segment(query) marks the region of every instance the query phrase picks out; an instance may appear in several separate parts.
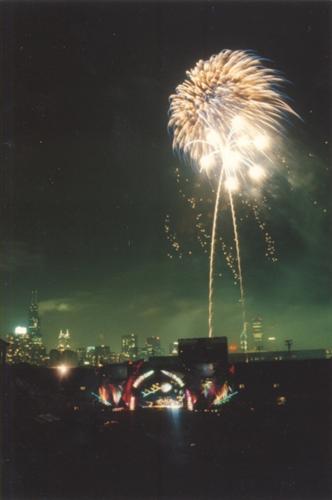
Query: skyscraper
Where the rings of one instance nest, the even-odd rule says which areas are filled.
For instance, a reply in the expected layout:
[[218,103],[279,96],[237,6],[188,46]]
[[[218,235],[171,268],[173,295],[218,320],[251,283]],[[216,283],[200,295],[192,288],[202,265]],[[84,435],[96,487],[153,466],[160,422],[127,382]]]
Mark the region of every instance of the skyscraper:
[[248,347],[247,328],[248,324],[247,322],[244,322],[243,327],[243,329],[240,335],[240,343],[241,351],[243,352],[247,352],[248,348]]
[[32,341],[35,343],[42,343],[42,337],[41,332],[39,312],[38,301],[37,290],[32,290],[31,301],[29,308],[28,315],[28,332]]
[[58,342],[57,349],[61,352],[66,351],[64,350],[69,350],[71,349],[70,342],[70,333],[68,329],[65,330],[67,331],[60,330],[58,338]]
[[127,359],[136,359],[138,354],[138,342],[137,335],[133,333],[130,333],[132,334],[122,336],[122,343],[121,341],[122,349],[122,356]]
[[178,350],[179,342],[177,341],[173,341],[169,346],[169,353],[170,355],[177,356],[178,354]]
[[157,356],[161,355],[161,348],[160,337],[154,336],[146,338],[146,347],[147,355],[150,356]]
[[8,364],[27,363],[32,363],[32,345],[30,336],[27,332],[27,329],[22,327],[18,327],[15,329],[15,333],[7,335],[8,349],[7,358]]
[[78,363],[81,367],[82,366],[89,364],[89,362],[87,359],[87,348],[85,347],[80,347],[76,349],[76,351],[78,359]]
[[43,344],[41,334],[39,313],[37,295],[37,291],[33,289],[28,312],[28,327],[17,326],[14,333],[7,336],[7,339],[9,344],[7,358],[9,364],[23,363],[27,363],[35,365],[44,365],[46,358],[46,350]]
[[99,346],[95,346],[96,365],[98,366],[107,365],[111,360],[111,354],[110,347],[105,345],[101,345]]
[[28,336],[30,347],[30,363],[38,365],[44,364],[45,361],[46,351],[42,341],[41,327],[40,322],[38,301],[37,290],[32,290],[31,301],[28,312]]
[[254,347],[256,351],[260,351],[263,350],[263,327],[262,318],[258,316],[252,320],[252,331],[254,343]]

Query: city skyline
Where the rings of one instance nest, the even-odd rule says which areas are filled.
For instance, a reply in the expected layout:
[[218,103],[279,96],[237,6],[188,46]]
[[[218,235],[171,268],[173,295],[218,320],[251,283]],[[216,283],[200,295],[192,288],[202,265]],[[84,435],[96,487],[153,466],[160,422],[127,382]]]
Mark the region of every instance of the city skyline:
[[[5,113],[3,206],[0,244],[2,296],[0,330],[4,335],[27,321],[26,310],[31,288],[39,289],[41,326],[46,345],[50,347],[61,328],[69,328],[77,345],[108,344],[120,351],[121,336],[133,331],[141,337],[158,335],[165,346],[182,337],[200,337],[207,334],[207,256],[197,243],[193,229],[193,213],[177,188],[177,168],[181,175],[181,187],[198,183],[198,176],[173,156],[167,129],[168,96],[198,58],[205,58],[225,48],[251,48],[271,60],[291,80],[290,93],[303,122],[290,130],[287,148],[282,152],[289,167],[286,175],[277,174],[270,188],[270,209],[264,215],[276,244],[278,262],[272,263],[266,258],[263,238],[254,221],[244,219],[241,225],[244,248],[243,263],[247,294],[248,317],[262,316],[267,333],[284,339],[292,338],[298,348],[327,347],[331,339],[330,246],[329,228],[330,216],[329,188],[330,184],[329,57],[327,6],[314,5],[242,6],[248,13],[237,23],[237,5],[191,5],[191,25],[186,24],[186,10],[182,5],[151,6],[144,12],[134,5],[87,5],[49,5],[47,9],[22,5],[18,14],[16,5],[4,6],[14,28],[12,33],[5,32],[7,48],[4,64],[8,79],[4,84],[6,107]],[[239,342],[241,323],[238,286],[234,285],[232,275],[220,256],[218,263],[218,291],[216,297],[216,335],[226,335],[231,342]],[[164,227],[166,217],[181,249],[181,256],[170,246]],[[198,192],[208,201],[209,184],[202,182]],[[280,25],[284,26],[282,43],[279,35]],[[206,203],[207,217],[211,216],[211,206]],[[135,50],[126,42],[135,39]]]
[[[148,336],[143,333],[128,332],[121,334],[120,341],[117,345],[110,344],[111,336],[97,335],[89,343],[83,344],[80,340],[79,332],[73,340],[71,331],[66,327],[62,327],[50,341],[45,343],[45,339],[41,328],[39,314],[39,304],[37,298],[38,290],[31,290],[31,302],[27,310],[27,320],[17,324],[13,330],[2,336],[8,338],[10,343],[16,337],[18,342],[21,337],[30,336],[32,341],[42,344],[50,351],[61,351],[68,350],[78,352],[81,348],[85,349],[93,347],[104,347],[111,348],[111,353],[119,355],[124,354],[124,358],[135,359],[157,355],[174,355],[174,344],[177,344],[179,339],[175,339],[171,343],[165,342],[158,336]],[[254,315],[247,323],[247,343],[248,352],[262,351],[271,352],[284,350],[288,343],[294,344],[294,340],[278,334],[273,326],[267,325],[259,315]],[[228,335],[230,352],[242,352],[241,336],[235,335]],[[294,346],[295,350],[303,349],[302,344]],[[320,346],[321,349],[329,349],[331,345]],[[50,334],[46,338],[50,338]]]

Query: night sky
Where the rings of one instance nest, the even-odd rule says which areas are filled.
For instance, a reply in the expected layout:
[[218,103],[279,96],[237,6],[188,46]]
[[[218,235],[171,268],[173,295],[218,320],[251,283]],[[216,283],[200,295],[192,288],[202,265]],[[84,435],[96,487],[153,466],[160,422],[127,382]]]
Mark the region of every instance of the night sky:
[[[179,337],[207,335],[207,296],[208,258],[195,239],[192,210],[179,191],[179,185],[187,192],[199,183],[208,225],[212,210],[210,185],[173,154],[167,127],[168,97],[199,58],[207,58],[225,48],[255,50],[283,72],[290,82],[287,91],[303,121],[292,120],[281,153],[287,158],[288,170],[281,165],[267,190],[268,207],[264,216],[275,242],[278,261],[273,263],[265,257],[264,239],[252,216],[239,222],[249,319],[259,314],[263,318],[265,334],[277,336],[280,348],[286,338],[294,338],[294,348],[331,347],[331,254],[330,87],[330,6],[326,3],[183,3],[69,3],[1,3],[2,66],[1,71],[1,198],[0,245],[1,297],[0,331],[4,336],[18,324],[26,324],[31,290],[38,288],[43,335],[48,348],[54,347],[59,329],[70,328],[75,346],[105,344],[118,351],[122,334],[137,332],[141,345],[149,335],[160,335],[164,347]],[[215,333],[237,342],[242,327],[238,287],[220,254],[218,268]],[[164,230],[166,216],[180,246],[180,253],[171,248]],[[224,222],[225,239],[231,237],[231,227]],[[181,174],[181,184],[177,184],[176,168]]]

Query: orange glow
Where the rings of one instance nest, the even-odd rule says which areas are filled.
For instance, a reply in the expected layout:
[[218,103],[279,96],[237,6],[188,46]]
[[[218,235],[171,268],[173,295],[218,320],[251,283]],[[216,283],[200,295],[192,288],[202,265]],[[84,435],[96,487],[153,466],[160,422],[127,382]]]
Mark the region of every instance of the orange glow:
[[230,344],[229,344],[228,348],[229,352],[236,352],[238,349],[238,345],[234,343]]
[[69,367],[63,364],[62,364],[58,366],[57,367],[58,372],[61,377],[67,375],[69,371]]

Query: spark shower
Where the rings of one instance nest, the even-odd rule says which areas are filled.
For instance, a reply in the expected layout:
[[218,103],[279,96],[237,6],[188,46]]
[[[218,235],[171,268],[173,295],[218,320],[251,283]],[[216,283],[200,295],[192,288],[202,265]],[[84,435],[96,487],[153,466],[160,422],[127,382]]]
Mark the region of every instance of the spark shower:
[[236,193],[248,189],[253,185],[258,186],[268,179],[268,174],[272,164],[271,153],[277,138],[282,137],[285,118],[291,115],[298,116],[288,103],[282,88],[285,81],[282,75],[274,69],[267,67],[264,60],[252,51],[244,50],[224,50],[206,60],[199,60],[194,68],[186,72],[187,77],[184,82],[177,86],[175,93],[170,96],[169,121],[168,125],[173,135],[173,148],[188,163],[207,175],[211,183],[216,189],[210,248],[208,335],[213,337],[214,283],[218,218],[222,196],[228,201],[232,221],[238,271],[243,322],[243,335],[241,339],[241,348],[247,350],[245,298],[238,227],[237,223],[235,198]]

